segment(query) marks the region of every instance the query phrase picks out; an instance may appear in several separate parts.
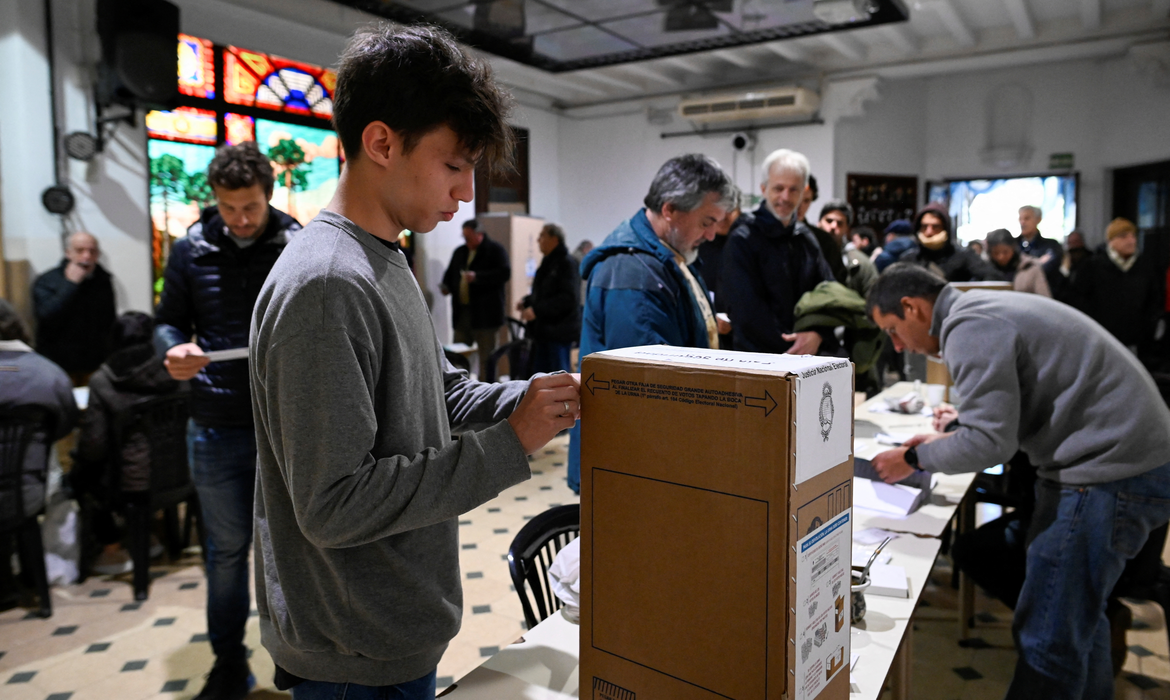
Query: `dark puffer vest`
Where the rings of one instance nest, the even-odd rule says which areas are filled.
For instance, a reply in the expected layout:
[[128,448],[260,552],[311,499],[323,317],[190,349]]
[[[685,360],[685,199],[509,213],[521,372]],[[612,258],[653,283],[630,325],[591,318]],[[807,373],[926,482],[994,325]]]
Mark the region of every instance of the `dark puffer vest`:
[[[271,207],[267,226],[255,243],[243,249],[230,239],[216,207],[208,207],[189,229],[186,237],[176,242],[168,260],[160,302],[156,310],[155,349],[162,356],[172,346],[187,342],[195,335],[195,341],[205,352],[247,347],[252,311],[263,283],[290,238],[301,226],[295,219]],[[247,427],[253,424],[247,359],[211,363],[192,380],[192,417],[201,425]]]

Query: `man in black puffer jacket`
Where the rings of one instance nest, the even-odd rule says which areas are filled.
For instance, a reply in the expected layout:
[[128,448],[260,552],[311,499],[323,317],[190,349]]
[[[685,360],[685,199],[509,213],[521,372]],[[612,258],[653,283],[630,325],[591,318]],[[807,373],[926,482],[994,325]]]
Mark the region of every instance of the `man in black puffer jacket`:
[[1007,279],[989,263],[971,250],[957,245],[951,219],[945,207],[937,202],[932,202],[920,209],[914,221],[914,229],[917,233],[917,246],[904,252],[900,258],[900,262],[907,262],[926,268],[943,277],[949,282],[1002,281]]
[[219,206],[208,207],[171,251],[164,277],[164,288],[156,312],[155,349],[162,354],[171,377],[192,383],[192,418],[188,428],[188,455],[203,512],[207,540],[205,546],[208,587],[208,636],[217,660],[198,699],[245,697],[254,681],[248,668],[244,634],[250,607],[248,554],[251,543],[256,451],[247,359],[243,358],[209,362],[206,352],[248,348],[252,311],[262,285],[292,234],[302,228],[294,219],[267,204],[273,192],[274,176],[271,164],[252,141],[220,149],[207,173]]
[[538,245],[544,257],[535,275],[531,293],[518,304],[517,310],[521,312],[521,318],[528,323],[528,332],[534,341],[534,354],[533,371],[540,372],[571,371],[570,358],[571,343],[580,335],[580,278],[575,260],[569,256],[561,226],[546,223],[538,237]]

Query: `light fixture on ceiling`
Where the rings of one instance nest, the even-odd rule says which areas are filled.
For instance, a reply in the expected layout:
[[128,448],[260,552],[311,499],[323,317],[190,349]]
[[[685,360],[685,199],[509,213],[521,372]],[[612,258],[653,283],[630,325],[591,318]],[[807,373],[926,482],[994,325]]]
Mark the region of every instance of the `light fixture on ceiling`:
[[667,8],[664,19],[664,32],[708,30],[716,29],[720,26],[719,21],[714,12],[720,12],[729,13],[733,11],[733,0],[658,0],[658,5]]
[[813,0],[813,11],[817,18],[830,25],[845,25],[867,21],[881,9],[877,0]]

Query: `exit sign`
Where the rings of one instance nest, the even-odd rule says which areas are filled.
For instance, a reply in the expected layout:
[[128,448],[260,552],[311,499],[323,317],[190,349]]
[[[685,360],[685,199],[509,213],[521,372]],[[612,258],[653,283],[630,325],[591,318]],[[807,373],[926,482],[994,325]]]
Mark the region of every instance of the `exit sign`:
[[1054,153],[1050,155],[1049,166],[1049,170],[1071,170],[1074,166],[1074,153]]

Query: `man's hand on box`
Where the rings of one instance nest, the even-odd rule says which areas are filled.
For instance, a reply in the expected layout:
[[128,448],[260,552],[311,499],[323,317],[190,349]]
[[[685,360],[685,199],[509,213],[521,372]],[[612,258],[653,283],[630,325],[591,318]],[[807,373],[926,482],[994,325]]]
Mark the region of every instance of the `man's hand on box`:
[[560,432],[573,427],[580,414],[580,376],[576,374],[559,373],[531,379],[527,393],[508,420],[516,434],[526,454],[531,454],[540,449]]
[[184,343],[172,347],[167,351],[164,362],[165,367],[172,378],[179,381],[185,381],[193,378],[205,367],[210,363],[208,359],[201,348],[196,343]]
[[782,339],[793,343],[793,345],[787,350],[785,354],[803,355],[815,355],[818,351],[821,343],[823,339],[820,334],[814,331],[806,331],[789,334],[782,334]]

